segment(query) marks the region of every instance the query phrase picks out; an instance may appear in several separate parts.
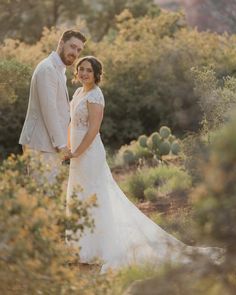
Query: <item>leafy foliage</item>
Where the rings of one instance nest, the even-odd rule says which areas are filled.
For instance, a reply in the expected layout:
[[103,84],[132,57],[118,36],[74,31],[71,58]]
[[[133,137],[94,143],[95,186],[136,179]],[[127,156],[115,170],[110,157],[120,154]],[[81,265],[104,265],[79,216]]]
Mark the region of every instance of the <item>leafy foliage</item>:
[[22,0],[17,1],[11,0],[4,0],[0,2],[0,23],[1,27],[0,34],[0,39],[1,41],[7,38],[12,38],[27,42],[28,43],[34,43],[41,37],[42,31],[44,27],[50,28],[59,24],[70,18],[74,20],[77,17],[81,7],[83,7],[83,1],[73,0],[64,1],[60,0],[45,0],[41,1],[37,0],[32,1]]
[[202,124],[203,126],[203,132],[208,133],[212,130],[215,130],[228,120],[229,114],[230,111],[235,108],[236,104],[235,92],[236,88],[236,78],[228,76],[221,79],[217,79],[215,71],[212,69],[206,67],[201,70],[196,69],[192,69],[195,79],[195,92],[198,96],[200,105],[204,113]]
[[195,199],[197,208],[196,213],[202,230],[202,234],[204,233],[227,245],[229,253],[235,254],[236,233],[233,224],[235,217],[236,184],[235,176],[236,162],[235,154],[236,144],[235,135],[234,137],[236,123],[234,119],[216,133],[210,145],[210,153],[209,158],[202,167],[202,172],[204,176],[204,182],[195,190],[193,197]]
[[[77,261],[74,250],[65,245],[65,231],[68,229],[75,231],[79,230],[83,234],[84,227],[92,227],[92,221],[88,211],[94,206],[94,199],[89,199],[83,203],[74,199],[70,216],[65,216],[64,193],[64,182],[67,175],[66,171],[62,170],[54,184],[50,184],[42,178],[44,169],[38,161],[33,161],[34,165],[32,166],[32,159],[27,156],[21,157],[12,156],[4,161],[0,169],[0,285],[0,290],[1,294],[17,294],[21,293],[26,294],[76,294],[80,293],[87,294],[94,294],[93,288],[95,283],[98,294],[104,294],[104,289],[108,285],[104,279],[93,277],[93,280],[87,278],[80,272],[79,265],[75,268],[69,266]],[[33,174],[27,175],[27,168],[29,164],[40,174],[40,179]]]
[[21,130],[25,117],[28,97],[29,89],[30,76],[32,71],[30,66],[18,62],[14,60],[1,60],[0,65],[0,98],[1,102],[0,109],[1,122],[0,129],[0,148],[1,158],[5,157],[5,156],[11,152],[19,152],[19,148],[18,141]]
[[[160,166],[153,168],[148,168],[146,167],[137,171],[131,175],[127,177],[124,183],[123,188],[129,197],[140,199],[138,200],[143,200],[149,195],[153,202],[157,199],[172,193],[182,192],[189,189],[191,185],[191,178],[188,173],[184,171],[180,168],[173,166],[160,165]],[[154,189],[155,191],[156,197],[154,197]]]
[[194,182],[204,181],[204,177],[201,166],[199,164],[199,160],[203,164],[209,160],[210,152],[209,144],[213,141],[220,127],[221,128],[229,121],[236,106],[236,100],[235,96],[236,86],[236,78],[228,76],[221,79],[217,79],[216,73],[213,69],[206,67],[201,70],[197,69],[191,69],[194,76],[195,86],[194,90],[199,99],[199,104],[203,112],[203,118],[201,122],[201,128],[199,133],[191,134],[187,134],[184,139],[182,145],[185,156],[185,165],[191,174]]
[[[214,71],[216,79],[220,81],[216,91],[218,103],[225,96],[225,102],[232,98],[233,88],[232,88],[236,64],[235,36],[213,34],[208,32],[200,33],[186,27],[185,18],[181,13],[162,12],[135,17],[130,11],[125,10],[116,18],[115,29],[98,42],[89,41],[83,54],[93,54],[102,60],[104,67],[104,78],[101,86],[105,96],[106,106],[102,132],[104,143],[111,148],[116,148],[136,138],[141,134],[150,134],[163,125],[167,125],[178,135],[182,135],[187,131],[197,131],[201,126],[204,116],[203,104],[199,105],[199,101],[203,102],[206,97],[202,96],[203,86],[202,81],[204,77],[212,80],[210,71]],[[43,58],[49,54],[51,50],[56,48],[58,39],[63,29],[43,29],[42,38],[35,44],[31,46],[17,40],[6,39],[0,47],[0,52],[4,59],[14,59],[21,63],[34,67]],[[68,84],[71,97],[77,85],[71,85],[72,68],[68,72]],[[83,22],[79,21],[75,27],[87,32],[87,25]],[[228,89],[223,93],[219,90],[224,82]],[[29,79],[25,85],[25,93],[29,88]],[[210,65],[212,70],[207,70],[203,68]],[[26,112],[26,103],[21,106],[25,108],[22,114]],[[14,136],[18,139],[19,133],[14,132]],[[227,79],[223,82],[223,77],[233,76]],[[9,83],[6,78],[3,83]],[[210,99],[211,94],[208,99],[210,108]]]
[[235,50],[233,51],[235,36],[221,36],[210,33],[200,33],[185,27],[184,16],[176,13],[162,12],[159,16],[137,19],[124,12],[119,17],[117,25],[119,29],[118,33],[112,37],[107,37],[96,46],[93,51],[100,57],[104,64],[105,71],[103,87],[106,101],[106,113],[102,130],[105,142],[114,146],[126,143],[142,134],[149,134],[158,129],[162,125],[168,125],[176,134],[181,134],[185,131],[198,131],[203,117],[203,111],[199,105],[199,94],[194,90],[196,77],[192,73],[192,67],[200,69],[207,65],[212,65],[218,79],[230,75],[234,75],[235,63]]

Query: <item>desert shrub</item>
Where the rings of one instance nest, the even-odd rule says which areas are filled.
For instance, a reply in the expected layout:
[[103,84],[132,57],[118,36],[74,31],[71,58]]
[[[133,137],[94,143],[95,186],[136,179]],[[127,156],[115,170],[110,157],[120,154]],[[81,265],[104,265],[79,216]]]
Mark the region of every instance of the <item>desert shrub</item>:
[[1,102],[0,109],[1,122],[0,127],[0,157],[1,159],[7,155],[12,152],[19,152],[19,147],[18,142],[21,130],[25,117],[28,99],[30,76],[32,72],[31,67],[26,64],[19,63],[15,60],[0,60],[0,98]]
[[204,161],[200,161],[201,170],[203,175],[202,182],[196,186],[191,197],[194,207],[194,240],[199,241],[203,238],[211,242],[212,245],[221,245],[226,251],[220,265],[214,265],[205,260],[196,260],[192,264],[185,266],[180,266],[162,269],[158,274],[153,274],[153,278],[135,283],[130,287],[129,292],[135,295],[149,293],[154,289],[156,294],[184,294],[220,295],[222,294],[231,295],[235,294],[236,287],[235,272],[235,263],[236,235],[234,223],[235,223],[236,178],[236,142],[235,135],[236,121],[234,115],[232,119],[217,131],[211,141],[209,148],[209,157]]
[[140,200],[142,200],[145,198],[144,194],[144,190],[148,187],[145,175],[139,172],[137,172],[132,175],[131,175],[127,181],[127,192],[131,197],[136,198]]
[[205,68],[201,70],[197,69],[192,69],[195,81],[195,93],[198,95],[199,103],[203,111],[203,119],[202,119],[200,132],[186,135],[182,142],[183,153],[185,154],[185,165],[192,176],[194,183],[202,181],[204,176],[198,161],[205,162],[209,159],[210,148],[209,146],[217,134],[219,128],[229,121],[236,104],[235,92],[236,88],[236,81],[234,77],[227,77],[223,79],[218,79],[215,71],[210,68]]
[[204,162],[208,159],[209,155],[209,143],[206,137],[198,133],[194,133],[196,134],[189,134],[184,138],[182,142],[183,142],[184,164],[187,171],[188,171],[192,178],[193,184],[195,184],[200,182],[204,180],[204,177],[201,169],[199,165],[200,160]]
[[[124,285],[122,290],[121,286],[118,287],[123,291],[116,294],[122,294],[126,295],[130,294],[135,295],[149,294],[166,295],[179,295],[177,294],[186,295],[190,294],[193,295],[219,295],[223,294],[228,295],[233,295],[236,289],[232,288],[228,288],[224,281],[225,277],[218,268],[212,268],[203,261],[201,259],[198,263],[185,266],[178,266],[174,267],[166,266],[159,268],[159,271],[152,270],[148,277],[144,275],[144,271],[132,269],[125,272],[121,278],[121,282],[127,283],[124,277],[128,277],[132,283],[127,289]],[[133,279],[138,272],[137,278],[137,280]]]
[[[236,237],[235,224],[236,176],[236,143],[235,132],[236,126],[235,111],[232,116],[228,113],[229,105],[221,105],[221,100],[215,100],[217,105],[212,104],[213,111],[220,115],[216,117],[210,115],[210,108],[206,110],[206,119],[209,124],[202,134],[189,137],[187,142],[197,146],[195,155],[195,166],[199,165],[197,173],[201,174],[191,196],[193,204],[193,218],[194,222],[189,224],[188,231],[191,227],[192,237],[195,242],[201,241],[202,239],[211,243],[211,245],[220,245],[226,249],[225,255],[220,265],[213,265],[207,261],[203,260],[198,260],[187,266],[180,266],[162,269],[158,274],[153,273],[153,277],[148,279],[143,276],[143,281],[135,282],[130,287],[125,294],[148,294],[154,290],[156,294],[184,294],[220,295],[222,294],[231,295],[235,294],[236,286],[235,261]],[[170,231],[174,233],[173,223],[159,216],[153,219],[164,227],[170,225]],[[222,92],[227,93],[233,99],[232,92],[225,89],[218,88],[219,93]],[[206,109],[211,103],[206,101]],[[180,227],[177,233],[181,232]],[[232,82],[234,79],[228,79]],[[187,217],[187,221],[191,220]]]
[[[84,228],[92,227],[92,220],[89,211],[94,205],[94,200],[88,198],[86,202],[80,202],[77,198],[73,198],[71,206],[71,215],[65,216],[64,187],[67,172],[62,170],[54,184],[50,184],[44,179],[42,174],[40,178],[27,174],[27,167],[30,162],[32,166],[32,158],[12,156],[5,160],[0,168],[0,258],[0,294],[15,294],[94,294],[94,285],[96,284],[98,294],[104,294],[105,282],[102,278],[90,277],[86,277],[78,267],[70,267],[70,263],[76,262],[77,258],[74,251],[65,244],[65,231],[68,230],[83,232]],[[43,170],[42,166],[36,162],[34,167],[39,175]]]
[[145,199],[145,196],[151,192],[152,196],[156,191],[156,197],[158,200],[158,194],[164,195],[170,194],[176,192],[183,192],[187,190],[191,187],[191,178],[186,171],[182,170],[179,167],[173,166],[160,165],[160,166],[153,168],[149,168],[145,167],[137,171],[133,174],[127,177],[125,181],[124,189],[129,196],[143,200]]
[[[163,11],[157,15],[148,15],[136,18],[126,11],[117,17],[116,29],[99,42],[88,41],[82,55],[93,54],[103,61],[105,71],[102,86],[106,102],[106,111],[102,128],[102,134],[105,144],[112,148],[117,148],[136,138],[141,134],[150,134],[158,129],[163,125],[169,126],[176,135],[183,136],[188,131],[199,131],[204,114],[199,102],[201,96],[199,91],[195,91],[196,81],[200,83],[202,78],[196,78],[191,69],[194,68],[200,71],[206,66],[211,65],[217,78],[221,81],[223,77],[234,76],[236,63],[235,54],[235,36],[219,35],[208,32],[200,32],[186,27],[183,14]],[[1,56],[5,59],[14,59],[33,68],[42,58],[47,56],[51,50],[56,48],[58,38],[63,28],[44,29],[41,39],[35,44],[31,46],[16,40],[5,40],[0,47]],[[72,69],[67,71],[69,92],[71,96],[77,86],[71,84]],[[233,81],[227,80],[228,88],[233,90],[224,93],[226,99],[234,91],[232,87]],[[26,102],[21,102],[24,106],[26,114]],[[82,23],[82,28],[87,28]],[[16,148],[12,145],[12,151]],[[15,133],[16,138],[20,135]]]
[[149,174],[148,172],[149,177],[154,185],[155,185],[160,193],[169,194],[172,192],[177,192],[186,190],[190,188],[191,186],[191,178],[186,171],[185,171],[178,167],[173,165],[173,166],[160,165],[159,167],[150,169]]
[[48,55],[51,51],[56,49],[59,38],[62,33],[64,28],[58,28],[52,27],[51,29],[45,28],[42,31],[42,35],[38,41],[34,44],[28,44],[21,41],[17,39],[5,39],[3,43],[0,46],[0,50],[2,58],[10,60],[13,59],[17,60],[18,62],[30,65],[33,67],[35,67],[37,63]]
[[[158,273],[153,272],[148,279],[145,275],[137,277],[139,280],[133,283],[128,289],[124,287],[122,294],[131,294],[135,295],[144,294],[151,294],[154,289],[156,294],[166,295],[169,294],[220,295],[222,294],[231,295],[235,294],[236,286],[235,262],[236,236],[235,226],[236,174],[236,140],[235,135],[236,121],[234,115],[232,119],[218,130],[215,134],[209,146],[209,156],[207,160],[200,162],[201,170],[203,175],[202,182],[195,187],[191,197],[194,207],[193,239],[199,243],[203,239],[211,241],[211,245],[220,245],[226,249],[223,259],[219,265],[212,264],[206,259],[198,259],[188,265],[181,265],[174,267],[166,266],[158,270]],[[166,225],[165,221],[161,223],[157,217],[158,224]],[[133,282],[132,274],[126,274]],[[125,282],[124,278],[120,282],[121,287]],[[140,270],[139,274],[143,273]]]
[[235,156],[236,144],[236,140],[234,135],[236,123],[235,118],[232,121],[228,123],[215,134],[214,138],[210,144],[210,153],[209,158],[206,162],[201,164],[201,169],[205,180],[198,186],[193,194],[196,204],[196,218],[198,218],[202,234],[210,235],[213,238],[218,241],[226,244],[229,252],[235,255],[236,243],[236,233],[235,228],[233,225],[235,217],[236,185],[235,173],[236,167],[236,160]]
[[152,202],[155,202],[157,198],[157,192],[155,188],[153,187],[149,187],[145,189],[144,192],[145,199]]
[[171,214],[166,214],[157,212],[153,212],[150,216],[151,219],[169,233],[174,236],[188,245],[194,245],[199,244],[197,245],[205,244],[206,241],[201,237],[199,237],[196,241],[196,222],[193,216],[192,208],[189,207],[181,208],[180,207],[175,209],[175,211],[171,211]]
[[167,125],[176,133],[181,135],[186,131],[197,131],[201,125],[203,111],[198,103],[199,95],[194,90],[195,84],[191,69],[194,67],[199,69],[210,64],[215,71],[217,78],[235,74],[235,45],[235,36],[222,36],[206,32],[199,33],[195,30],[185,28],[183,15],[174,13],[162,12],[159,16],[137,19],[126,15],[122,21],[118,22],[118,33],[114,36],[113,40],[105,39],[97,44],[96,49],[97,55],[103,60],[105,71],[103,87],[106,100],[106,114],[102,130],[105,142],[109,144],[114,143],[115,148],[136,138],[141,134],[149,134],[158,129],[162,125]]
[[207,67],[201,70],[197,69],[191,69],[195,80],[195,92],[199,98],[199,102],[204,114],[202,123],[203,127],[203,132],[209,132],[218,128],[224,123],[228,120],[230,111],[235,108],[236,104],[235,92],[236,90],[236,78],[228,76],[222,79],[218,79],[214,70]]

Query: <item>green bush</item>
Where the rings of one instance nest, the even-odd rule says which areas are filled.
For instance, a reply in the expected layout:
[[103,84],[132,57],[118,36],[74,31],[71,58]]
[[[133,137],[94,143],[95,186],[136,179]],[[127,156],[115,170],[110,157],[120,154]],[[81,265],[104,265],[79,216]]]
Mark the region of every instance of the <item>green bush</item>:
[[236,89],[236,79],[233,77],[229,77],[222,79],[218,79],[216,72],[209,68],[205,68],[201,70],[197,69],[192,69],[195,81],[195,91],[199,98],[199,102],[204,114],[201,124],[201,129],[199,133],[187,134],[183,140],[181,146],[185,155],[185,165],[189,172],[191,173],[194,183],[205,180],[202,171],[202,169],[199,164],[199,161],[204,162],[208,161],[210,156],[210,145],[211,143],[217,135],[218,131],[230,118],[235,107],[236,103],[235,93]]
[[160,213],[156,212],[153,212],[150,217],[153,221],[163,228],[166,231],[188,245],[204,244],[204,240],[202,237],[198,237],[198,239],[196,239],[196,222],[194,219],[191,208],[184,207],[186,208],[177,208],[169,214]]
[[[157,269],[149,267],[148,275],[145,275],[145,270],[148,270],[148,267],[136,270],[132,268],[123,273],[122,280],[123,284],[127,283],[128,278],[132,283],[129,287],[123,286],[123,292],[117,293],[118,294],[131,295],[153,294],[153,290],[155,290],[155,295],[190,295],[232,295],[236,292],[234,286],[228,287],[224,280],[228,278],[225,275],[221,273],[219,269],[213,267],[201,260],[200,261],[184,266],[172,266],[166,265]],[[113,288],[117,286],[114,284]]]
[[236,243],[236,232],[234,224],[236,216],[235,208],[236,204],[236,145],[235,128],[236,126],[235,115],[233,115],[233,119],[222,128],[216,132],[209,146],[210,149],[208,158],[205,162],[201,161],[201,170],[203,174],[203,181],[196,189],[193,195],[196,205],[196,217],[198,220],[201,230],[201,234],[208,235],[220,242],[226,244],[229,252],[235,255]]
[[143,275],[143,280],[133,283],[127,291],[134,295],[148,294],[155,290],[155,294],[166,295],[170,294],[217,295],[225,294],[228,295],[234,295],[236,289],[235,268],[236,246],[236,233],[235,229],[236,207],[236,140],[235,133],[236,125],[235,114],[234,112],[233,119],[215,133],[208,148],[209,156],[199,163],[203,175],[201,183],[193,191],[192,198],[194,209],[193,239],[198,242],[202,239],[210,240],[212,245],[220,245],[226,249],[225,256],[220,265],[214,265],[203,259],[196,259],[193,263],[186,266],[169,267],[169,266],[163,268],[157,273],[153,272],[152,278],[147,279]]
[[197,131],[203,118],[203,110],[199,104],[199,94],[195,90],[195,77],[192,73],[192,67],[200,70],[207,65],[212,65],[217,77],[221,79],[226,76],[235,74],[235,36],[219,35],[208,32],[201,32],[185,27],[184,15],[161,11],[160,15],[152,18],[147,16],[139,19],[128,16],[118,23],[118,31],[112,39],[105,39],[94,46],[98,55],[103,62],[106,72],[104,76],[103,90],[107,101],[106,115],[104,119],[102,130],[105,142],[116,147],[129,142],[142,134],[150,134],[163,125],[167,125],[176,133],[180,135],[187,131]]
[[[190,235],[193,239],[195,243],[201,244],[202,239],[210,241],[212,246],[220,245],[226,249],[225,256],[220,265],[214,265],[205,259],[197,259],[191,264],[184,266],[180,265],[175,267],[165,266],[157,271],[153,269],[153,273],[148,278],[144,275],[131,285],[124,294],[133,294],[135,295],[148,294],[155,290],[155,294],[166,295],[170,294],[217,295],[225,294],[228,295],[234,295],[236,289],[235,268],[236,246],[236,233],[235,228],[236,210],[236,139],[235,134],[236,126],[235,113],[234,112],[231,120],[215,132],[211,139],[207,152],[209,155],[205,158],[200,159],[200,167],[202,175],[201,182],[195,187],[191,198],[194,206],[193,223],[189,222],[189,218],[182,220],[187,231],[191,231]],[[176,220],[161,220],[160,215],[153,219],[163,227],[168,229],[175,234],[176,230]],[[183,218],[181,211],[179,215],[173,217],[174,219]],[[131,274],[127,273],[126,277],[131,278],[132,272],[132,270],[128,270]],[[162,174],[168,175],[167,170],[163,170]],[[182,231],[177,228],[178,234]]]
[[[95,286],[97,294],[104,294],[104,288],[106,284],[102,278],[98,278],[94,275],[91,281],[91,276],[87,277],[81,272],[79,267],[70,267],[70,263],[76,265],[78,257],[75,255],[78,250],[74,250],[65,243],[65,231],[68,230],[83,234],[83,230],[93,225],[91,217],[89,213],[90,209],[94,207],[95,202],[94,198],[88,198],[86,202],[79,201],[75,196],[70,205],[70,216],[65,216],[64,193],[64,186],[67,175],[67,171],[62,170],[59,174],[55,184],[50,184],[43,178],[43,168],[38,161],[34,161],[35,165],[33,165],[33,159],[27,156],[21,157],[12,156],[5,160],[0,168],[0,239],[1,243],[0,252],[0,293],[8,295],[13,294],[23,294],[27,295],[38,294],[93,294]],[[27,167],[29,164],[37,170],[37,175],[42,174],[39,179],[35,174],[27,175]]]
[[[137,18],[126,12],[117,17],[116,28],[99,42],[88,41],[82,55],[93,54],[99,57],[104,65],[104,78],[101,86],[105,95],[106,105],[106,112],[102,128],[103,139],[106,145],[112,148],[116,148],[137,138],[141,134],[150,134],[158,130],[160,126],[166,125],[171,128],[173,132],[181,136],[187,131],[198,131],[205,116],[202,104],[206,98],[208,117],[217,118],[214,114],[210,116],[211,106],[215,106],[215,101],[222,106],[227,105],[234,92],[233,78],[226,78],[225,82],[222,81],[223,77],[234,76],[236,63],[235,36],[219,35],[208,32],[200,32],[186,27],[183,14],[163,11],[157,15],[148,15]],[[56,48],[58,37],[64,28],[57,29],[53,28],[49,30],[45,29],[42,33],[42,38],[35,44],[31,46],[16,40],[5,40],[0,47],[0,53],[4,60],[16,60],[22,64],[34,67],[40,60],[48,55],[52,49]],[[208,74],[200,75],[192,70],[202,71],[207,65],[211,65],[217,78],[222,83],[227,84],[227,91],[222,95],[217,91],[208,95],[202,95],[202,91],[205,86],[204,75],[214,84],[214,80]],[[25,117],[28,95],[25,95],[25,100],[18,101],[22,106],[21,112],[15,111],[17,118],[20,113]],[[71,85],[72,69],[67,71],[69,92],[71,96],[77,85]],[[11,144],[10,150],[15,152],[15,143],[19,137],[18,130],[11,133],[15,140]],[[25,91],[29,89],[30,76],[25,81]],[[4,80],[0,82],[7,83],[11,80],[4,74]],[[9,83],[8,90],[11,95],[11,88],[15,86]],[[13,78],[16,69],[12,68],[11,74]],[[82,29],[86,31],[85,25],[81,23]]]
[[159,191],[163,193],[167,193],[183,191],[188,189],[190,188],[192,183],[190,175],[187,172],[176,166],[170,166],[162,165],[158,167],[150,169],[149,172],[149,176],[152,181],[155,185],[157,185]]
[[144,190],[144,195],[146,200],[148,200],[152,202],[155,202],[157,198],[157,190],[153,187],[148,187],[148,188]]
[[236,88],[236,78],[234,77],[227,76],[220,80],[216,72],[212,68],[206,67],[200,70],[196,68],[192,68],[192,73],[194,78],[195,86],[194,90],[196,94],[199,98],[199,102],[204,114],[202,122],[202,131],[207,133],[218,128],[228,120],[231,111],[235,108],[236,102],[235,94]]
[[139,200],[144,200],[145,198],[144,192],[147,187],[147,182],[144,174],[137,172],[129,177],[128,181],[126,182],[127,192],[128,193],[130,197],[135,198]]
[[183,192],[187,190],[191,187],[191,178],[188,173],[184,171],[177,167],[173,166],[160,165],[160,166],[154,168],[150,168],[144,167],[143,169],[139,169],[136,173],[130,176],[129,175],[125,181],[124,189],[128,196],[139,199],[144,200],[147,194],[155,193],[158,199],[158,193],[165,194],[169,194],[177,192]]
[[0,159],[6,156],[12,152],[18,152],[20,151],[18,143],[19,138],[22,127],[26,113],[26,110],[28,102],[29,87],[30,77],[32,70],[28,65],[19,63],[15,60],[0,60],[0,98],[1,102],[0,109],[1,122],[0,127]]

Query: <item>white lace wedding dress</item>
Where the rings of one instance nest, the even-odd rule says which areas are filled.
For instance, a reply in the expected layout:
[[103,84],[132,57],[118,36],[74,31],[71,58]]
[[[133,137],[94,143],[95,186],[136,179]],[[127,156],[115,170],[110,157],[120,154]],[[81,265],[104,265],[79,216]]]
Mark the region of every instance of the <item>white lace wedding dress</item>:
[[[91,263],[96,259],[100,259],[103,273],[109,268],[114,269],[135,264],[141,264],[150,263],[158,265],[164,262],[188,263],[192,260],[188,255],[194,252],[205,254],[214,260],[217,259],[220,250],[217,248],[187,246],[166,232],[141,212],[123,193],[113,178],[106,160],[106,155],[104,147],[99,133],[95,138],[90,147],[78,158],[71,159],[68,185],[67,200],[68,202],[73,191],[78,185],[82,187],[84,191],[78,193],[78,198],[83,199],[96,193],[98,207],[94,208],[92,212],[95,223],[95,228],[93,233],[87,230],[78,242],[74,242],[73,246],[82,247],[79,253],[81,262]],[[88,115],[87,102],[104,105],[104,98],[100,88],[97,86],[83,96],[79,95],[80,87],[75,93],[71,102],[71,133],[70,135],[72,152],[76,149],[82,140],[88,128]]]

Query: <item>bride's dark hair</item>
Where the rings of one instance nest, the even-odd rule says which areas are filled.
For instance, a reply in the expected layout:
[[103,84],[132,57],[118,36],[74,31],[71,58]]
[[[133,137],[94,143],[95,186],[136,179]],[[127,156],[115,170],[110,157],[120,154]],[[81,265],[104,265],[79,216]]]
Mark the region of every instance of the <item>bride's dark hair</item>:
[[96,57],[92,56],[86,56],[80,59],[79,59],[75,66],[74,77],[72,81],[73,82],[75,83],[78,82],[78,76],[77,78],[78,73],[78,69],[82,62],[87,61],[91,64],[93,70],[95,82],[97,84],[101,81],[102,71],[103,71],[102,66],[102,64]]

